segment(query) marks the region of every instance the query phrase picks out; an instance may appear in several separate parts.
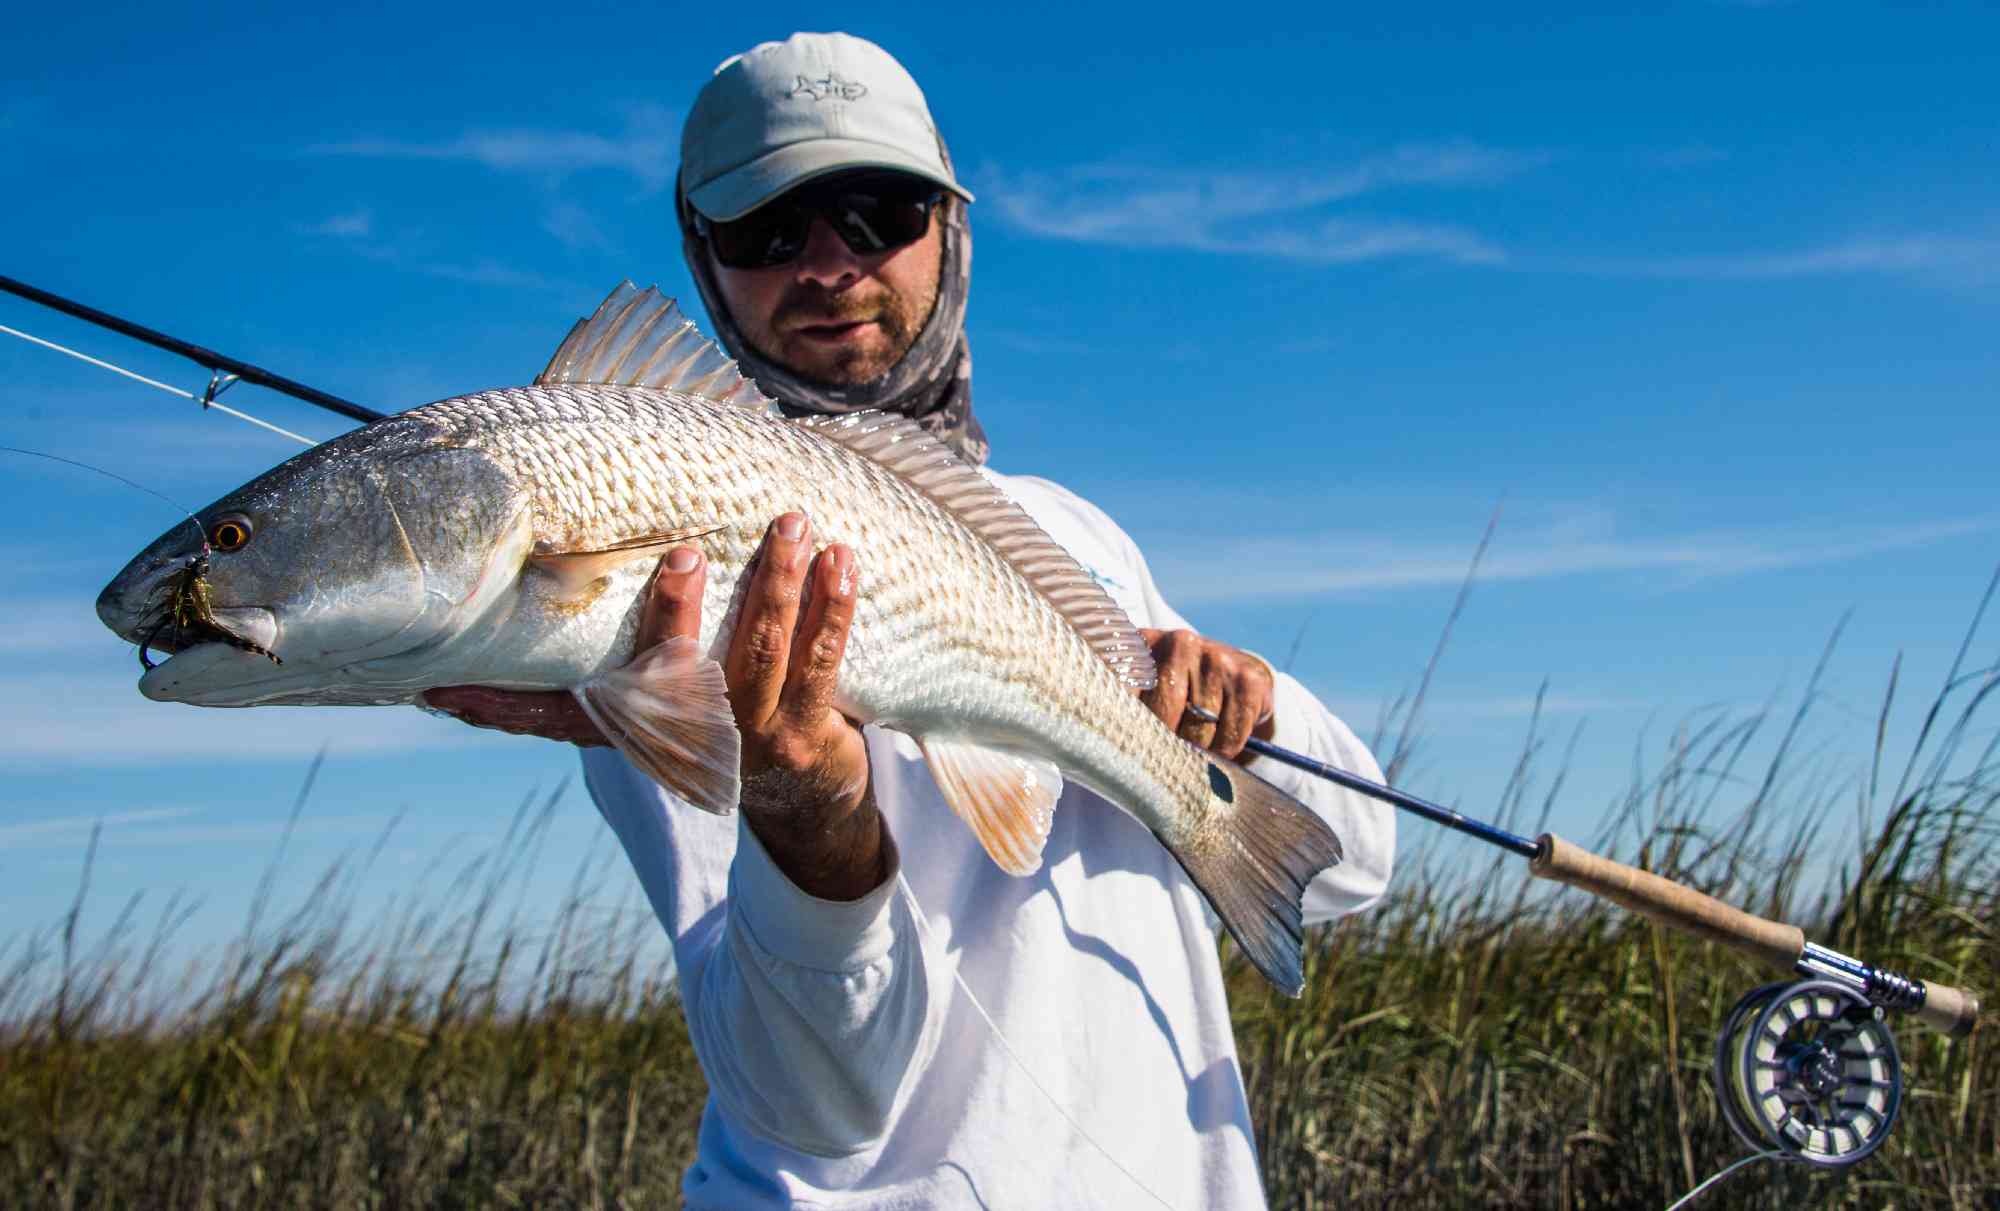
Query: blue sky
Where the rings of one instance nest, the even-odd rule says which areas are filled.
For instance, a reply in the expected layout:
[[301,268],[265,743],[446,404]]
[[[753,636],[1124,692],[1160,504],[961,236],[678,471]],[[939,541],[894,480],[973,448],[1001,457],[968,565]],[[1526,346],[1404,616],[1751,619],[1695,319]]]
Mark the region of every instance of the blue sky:
[[[973,190],[975,395],[1000,469],[1051,476],[1104,506],[1141,542],[1170,598],[1207,631],[1285,661],[1364,733],[1417,680],[1488,516],[1501,510],[1494,546],[1430,693],[1412,789],[1486,812],[1504,787],[1541,684],[1558,749],[1582,725],[1554,822],[1582,837],[1682,720],[1789,707],[1838,619],[1853,613],[1814,710],[1814,773],[1829,787],[1863,770],[1876,707],[1898,652],[1909,699],[1936,687],[2000,551],[1993,469],[2000,440],[2000,17],[1984,6],[1694,2],[1633,14],[1595,6],[1230,9],[962,13],[932,5],[920,19],[777,5],[676,12],[592,6],[209,11],[43,7],[16,16],[0,106],[0,179],[10,201],[1,270],[388,411],[531,377],[572,322],[624,276],[691,298],[668,211],[680,119],[697,86],[725,55],[796,28],[842,27],[881,41],[917,75]],[[189,889],[207,904],[187,938],[233,932],[314,752],[329,754],[284,861],[296,882],[400,820],[362,899],[409,893],[497,839],[523,796],[553,791],[575,768],[558,746],[481,734],[404,710],[208,712],[140,700],[133,657],[90,614],[96,589],[175,515],[154,499],[67,468],[0,454],[10,628],[0,635],[0,875],[9,885],[3,947],[56,916],[74,890],[90,823],[105,823],[92,905],[100,924],[129,893]],[[292,452],[280,439],[7,337],[0,341],[0,442],[92,461],[198,506]],[[8,298],[0,321],[194,389],[203,376],[190,365]],[[559,804],[528,903],[550,903],[604,832],[573,785]],[[269,392],[239,386],[224,401],[319,438],[345,424]],[[592,902],[630,906],[630,882],[614,864]]]

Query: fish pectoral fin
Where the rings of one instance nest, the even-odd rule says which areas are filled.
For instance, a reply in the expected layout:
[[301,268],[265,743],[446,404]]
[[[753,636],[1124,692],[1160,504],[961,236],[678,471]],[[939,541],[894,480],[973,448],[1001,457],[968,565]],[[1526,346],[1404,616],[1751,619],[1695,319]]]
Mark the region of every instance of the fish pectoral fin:
[[658,558],[673,547],[719,532],[720,526],[694,526],[642,535],[600,548],[566,551],[538,549],[529,556],[528,565],[555,579],[558,586],[557,596],[565,599],[583,596],[590,586],[619,567],[637,560]]
[[694,639],[674,637],[640,654],[632,661],[573,688],[572,693],[601,731],[634,765],[669,791],[699,808],[720,815],[733,813],[739,800],[741,740],[727,696],[724,674],[719,664],[701,654]]
[[919,742],[936,784],[956,813],[970,826],[995,864],[1011,875],[1024,876],[1039,870],[1043,848],[1053,820],[1054,806],[1063,789],[1063,776],[1051,762],[999,751],[962,740],[919,737]]

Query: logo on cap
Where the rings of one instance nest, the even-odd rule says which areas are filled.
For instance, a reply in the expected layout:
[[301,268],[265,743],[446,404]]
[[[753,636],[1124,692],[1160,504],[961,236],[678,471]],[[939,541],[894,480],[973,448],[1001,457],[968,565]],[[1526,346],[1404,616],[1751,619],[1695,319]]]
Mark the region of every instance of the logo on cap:
[[815,103],[830,97],[851,101],[866,95],[868,90],[864,84],[843,79],[831,72],[819,79],[811,79],[804,75],[799,75],[788,97],[809,96]]

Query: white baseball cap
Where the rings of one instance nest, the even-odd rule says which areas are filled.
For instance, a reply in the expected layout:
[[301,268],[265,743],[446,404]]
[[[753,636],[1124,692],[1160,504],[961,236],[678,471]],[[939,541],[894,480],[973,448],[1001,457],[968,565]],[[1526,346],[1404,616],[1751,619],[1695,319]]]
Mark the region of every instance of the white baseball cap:
[[690,205],[713,221],[735,220],[783,191],[816,177],[850,168],[880,168],[905,172],[933,181],[971,203],[974,196],[957,182],[941,154],[939,137],[920,88],[901,64],[874,43],[843,33],[797,33],[782,42],[766,42],[723,62],[697,96],[684,127],[681,145],[681,186]]

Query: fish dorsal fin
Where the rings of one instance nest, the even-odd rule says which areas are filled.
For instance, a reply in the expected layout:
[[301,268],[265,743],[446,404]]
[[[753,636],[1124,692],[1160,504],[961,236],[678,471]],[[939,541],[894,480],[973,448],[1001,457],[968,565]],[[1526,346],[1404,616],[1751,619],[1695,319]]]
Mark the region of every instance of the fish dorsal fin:
[[908,482],[980,535],[1042,595],[1129,686],[1142,689],[1154,686],[1157,672],[1149,649],[1121,607],[1066,550],[1049,537],[1023,509],[941,441],[908,418],[873,410],[798,422],[874,462]]
[[682,313],[676,302],[652,287],[639,291],[629,279],[612,292],[591,317],[578,321],[534,384],[632,386],[680,392],[757,411],[774,410],[770,401],[741,373],[737,366]]

